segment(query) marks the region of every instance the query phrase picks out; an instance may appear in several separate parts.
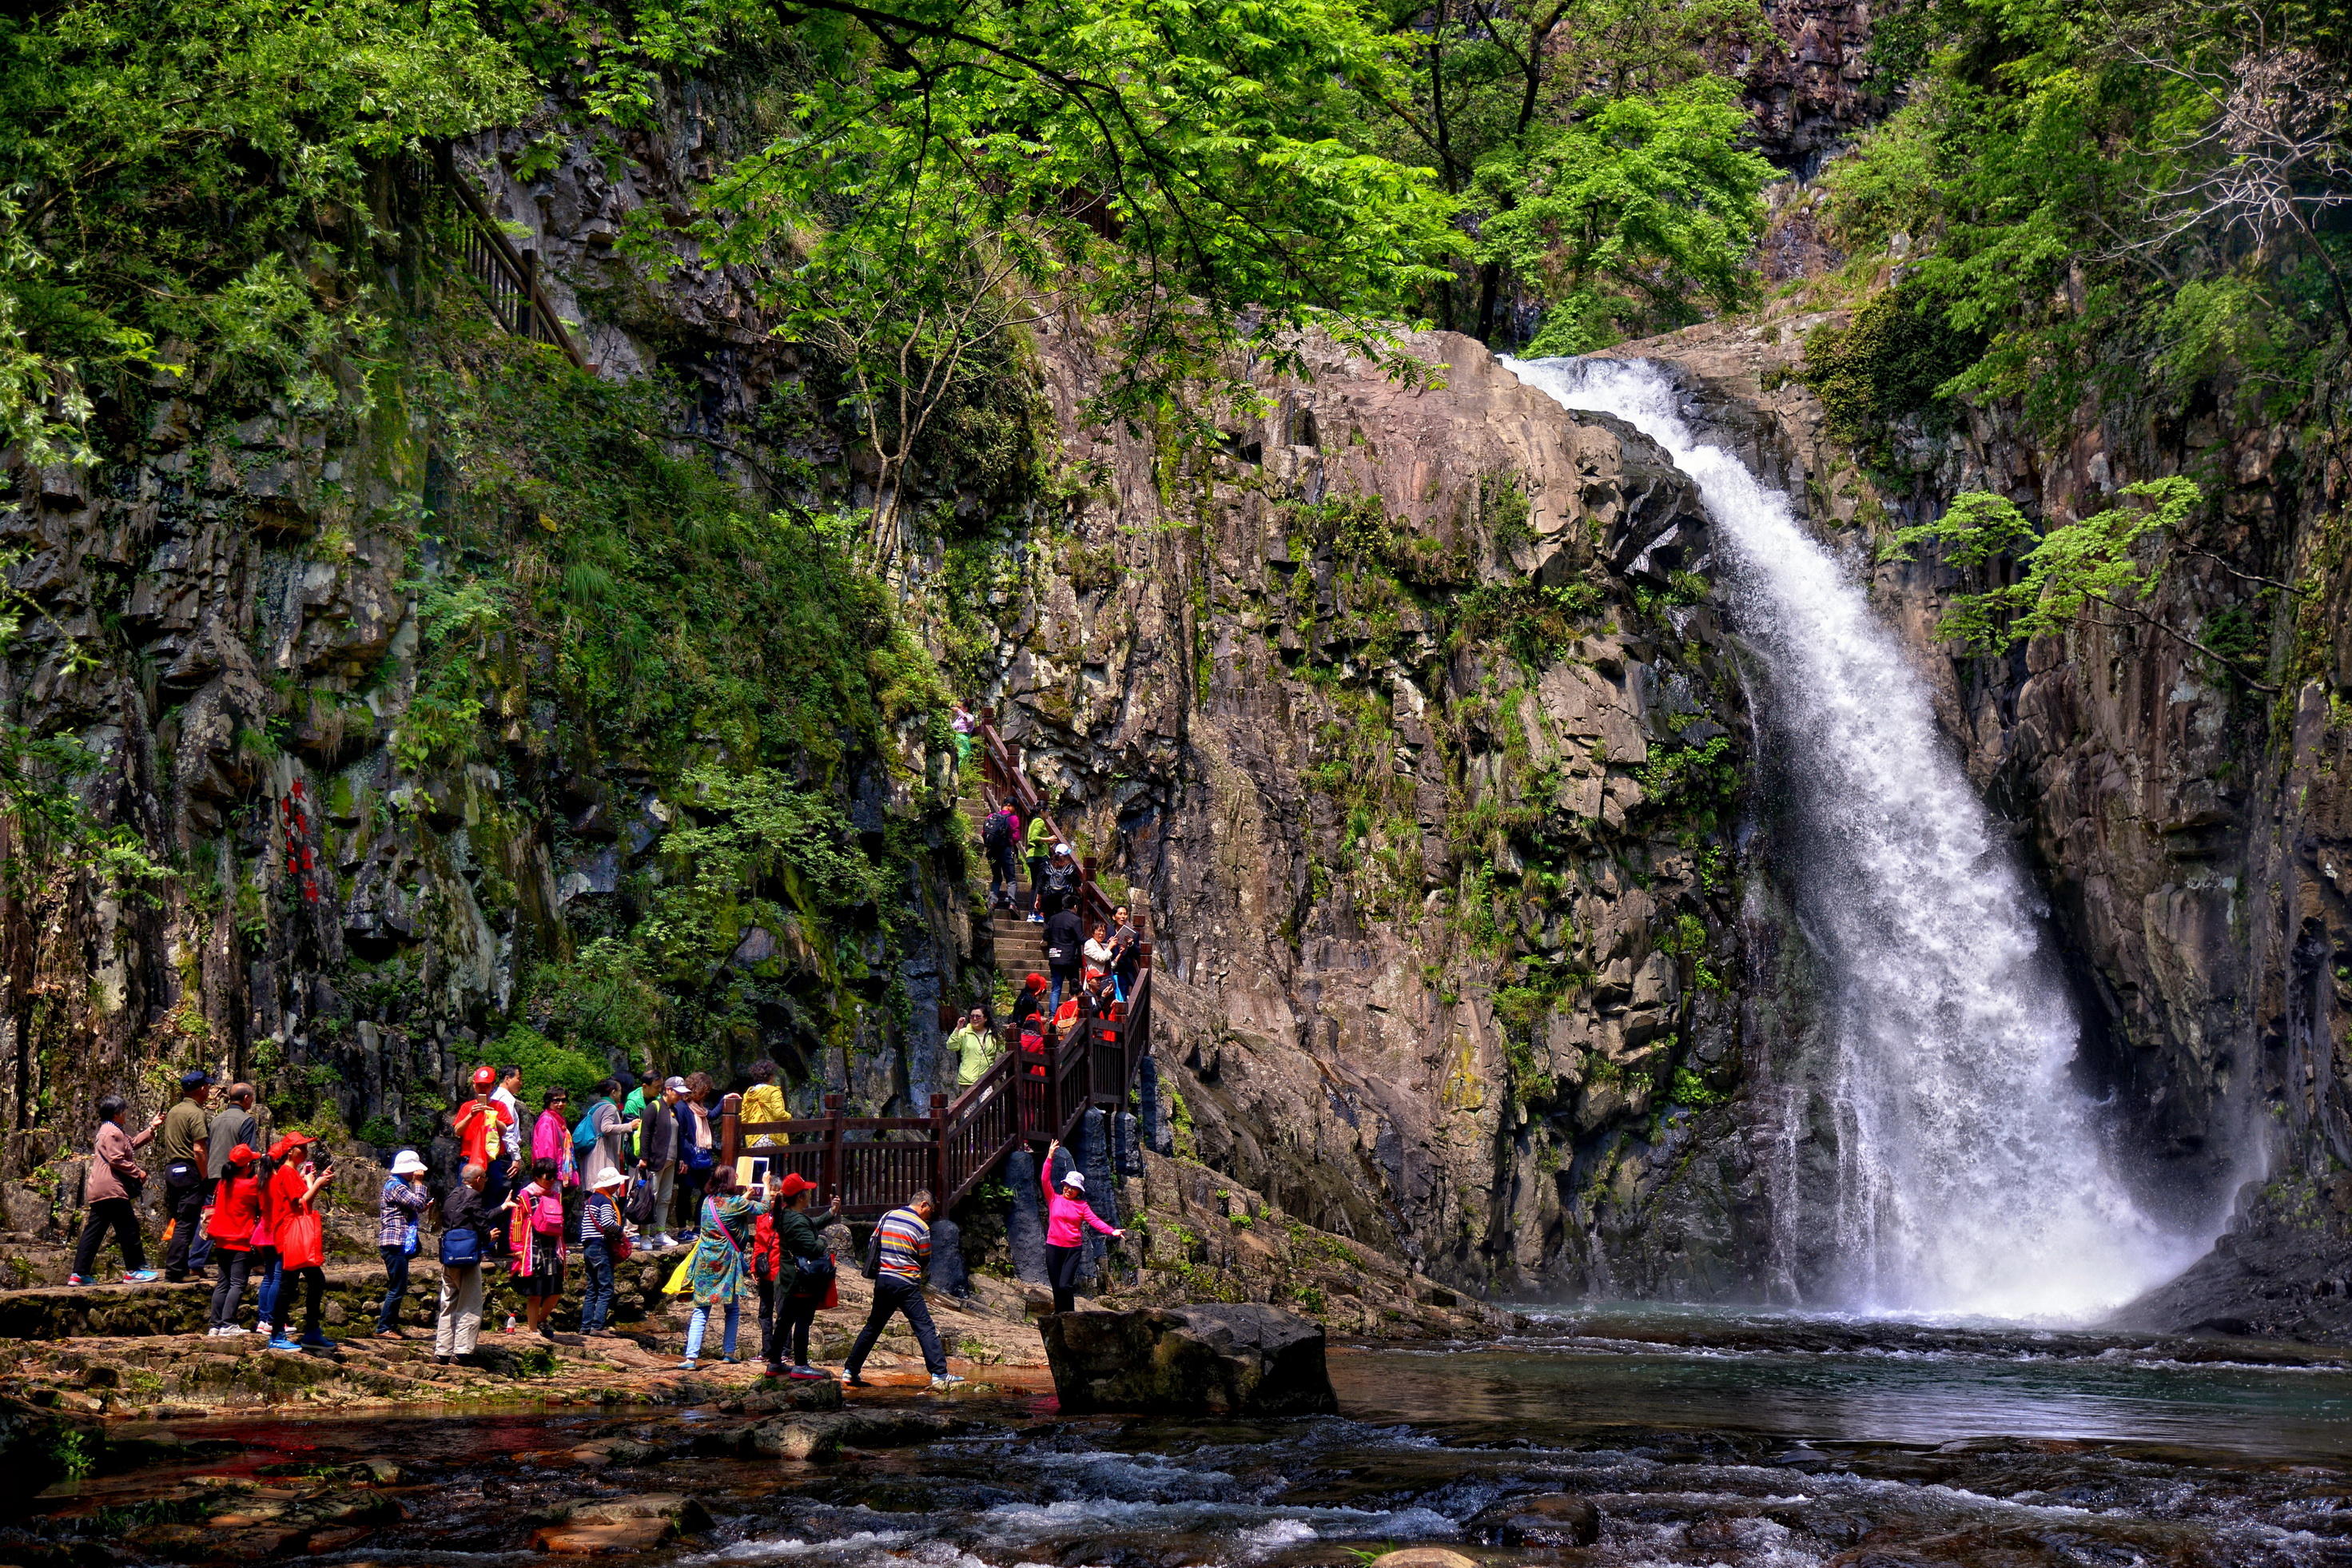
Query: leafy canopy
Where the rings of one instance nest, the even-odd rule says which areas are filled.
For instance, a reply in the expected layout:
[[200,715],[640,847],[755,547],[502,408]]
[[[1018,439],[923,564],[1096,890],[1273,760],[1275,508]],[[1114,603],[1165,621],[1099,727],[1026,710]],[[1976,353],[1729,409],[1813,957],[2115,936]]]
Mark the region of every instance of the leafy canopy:
[[2003,556],[2015,555],[2019,580],[1979,593],[1955,596],[1937,633],[1979,652],[1998,652],[2035,637],[2062,635],[2095,605],[2125,610],[2151,597],[2159,583],[2163,559],[2139,545],[2158,531],[2177,530],[2203,500],[2200,489],[2190,479],[2175,476],[2125,487],[2124,495],[2151,504],[2112,508],[2087,519],[2053,527],[2021,553],[2018,547],[2035,539],[2033,528],[2007,499],[1987,492],[1964,493],[1936,521],[1898,531],[1892,559],[1911,560],[1908,552],[1924,543],[1940,544],[1946,564],[1966,568],[1988,565]]

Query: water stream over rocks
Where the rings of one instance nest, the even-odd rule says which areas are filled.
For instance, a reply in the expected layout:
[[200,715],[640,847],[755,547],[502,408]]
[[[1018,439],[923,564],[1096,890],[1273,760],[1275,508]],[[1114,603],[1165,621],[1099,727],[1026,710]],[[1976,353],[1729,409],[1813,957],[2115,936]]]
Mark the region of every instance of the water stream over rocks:
[[[2137,1205],[2103,1151],[2090,1102],[2072,1079],[2078,1028],[2061,978],[2042,946],[2027,884],[1935,723],[1927,686],[1872,610],[1855,571],[1807,533],[1784,495],[1761,484],[1734,455],[1694,438],[1670,374],[1654,363],[1602,360],[1505,361],[1517,375],[1570,408],[1615,415],[1654,439],[1696,480],[1727,558],[1719,563],[1732,614],[1764,666],[1763,721],[1792,783],[1798,916],[1828,969],[1826,1064],[1786,1089],[1776,1221],[1785,1233],[1827,1226],[1840,1268],[1827,1302],[1862,1311],[2083,1322],[2127,1301],[2188,1267],[2211,1237],[2171,1235]],[[1817,1116],[1826,1126],[1809,1141],[1833,1145],[1832,1192],[1797,1191],[1796,1150]]]
[[[859,1407],[917,1406],[961,1417],[961,1430],[908,1447],[848,1452],[824,1464],[747,1457],[734,1432],[751,1417],[715,1408],[622,1417],[590,1411],[192,1421],[148,1429],[162,1457],[141,1469],[58,1489],[0,1530],[0,1563],[283,1561],[236,1527],[267,1515],[268,1497],[234,1487],[329,1488],[347,1528],[312,1532],[298,1548],[320,1563],[469,1565],[549,1561],[530,1548],[534,1530],[579,1505],[667,1496],[686,1504],[687,1532],[633,1559],[664,1564],[795,1563],[1076,1568],[1348,1568],[1395,1544],[1449,1544],[1489,1564],[1725,1564],[1731,1568],[2053,1568],[2136,1563],[2259,1568],[2352,1563],[2352,1375],[2342,1354],[2301,1347],[1934,1328],[1850,1320],[1643,1311],[1553,1315],[1529,1337],[1442,1349],[1335,1349],[1342,1415],[1273,1422],[1065,1419],[1034,1385],[949,1401],[897,1390],[859,1400]],[[1567,1493],[1595,1505],[1599,1530],[1590,1543],[1540,1544],[1498,1525],[1534,1496]]]

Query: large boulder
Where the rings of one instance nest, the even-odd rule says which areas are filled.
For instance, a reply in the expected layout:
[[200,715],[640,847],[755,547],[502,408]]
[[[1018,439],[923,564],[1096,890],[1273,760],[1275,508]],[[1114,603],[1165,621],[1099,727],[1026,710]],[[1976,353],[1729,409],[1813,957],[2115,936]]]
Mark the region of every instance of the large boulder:
[[1311,1321],[1265,1304],[1237,1303],[1116,1312],[1085,1311],[1048,1315],[1040,1323],[1061,1406],[1066,1413],[1097,1411],[1288,1415],[1335,1412],[1339,1405],[1327,1372],[1325,1331]]

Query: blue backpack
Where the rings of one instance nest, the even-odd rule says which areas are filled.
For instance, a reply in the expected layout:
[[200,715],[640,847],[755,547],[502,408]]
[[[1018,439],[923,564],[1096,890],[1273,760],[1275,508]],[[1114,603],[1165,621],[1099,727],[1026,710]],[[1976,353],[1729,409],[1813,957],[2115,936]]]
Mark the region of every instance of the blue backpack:
[[594,1112],[600,1107],[610,1103],[609,1100],[600,1099],[590,1105],[573,1128],[572,1142],[575,1151],[587,1151],[598,1141],[594,1127]]

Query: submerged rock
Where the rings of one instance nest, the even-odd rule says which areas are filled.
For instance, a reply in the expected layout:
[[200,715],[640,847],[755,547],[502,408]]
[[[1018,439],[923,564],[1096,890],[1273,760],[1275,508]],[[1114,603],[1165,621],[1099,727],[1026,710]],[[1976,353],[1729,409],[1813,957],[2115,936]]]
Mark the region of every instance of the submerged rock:
[[1120,1312],[1075,1312],[1048,1315],[1040,1323],[1063,1411],[1120,1410],[1283,1415],[1333,1413],[1339,1405],[1325,1365],[1326,1336],[1320,1326],[1263,1303],[1237,1303]]
[[1484,1543],[1504,1547],[1534,1546],[1542,1547],[1589,1546],[1599,1541],[1601,1511],[1589,1499],[1567,1493],[1551,1493],[1509,1499],[1484,1510],[1468,1521],[1465,1531]]

